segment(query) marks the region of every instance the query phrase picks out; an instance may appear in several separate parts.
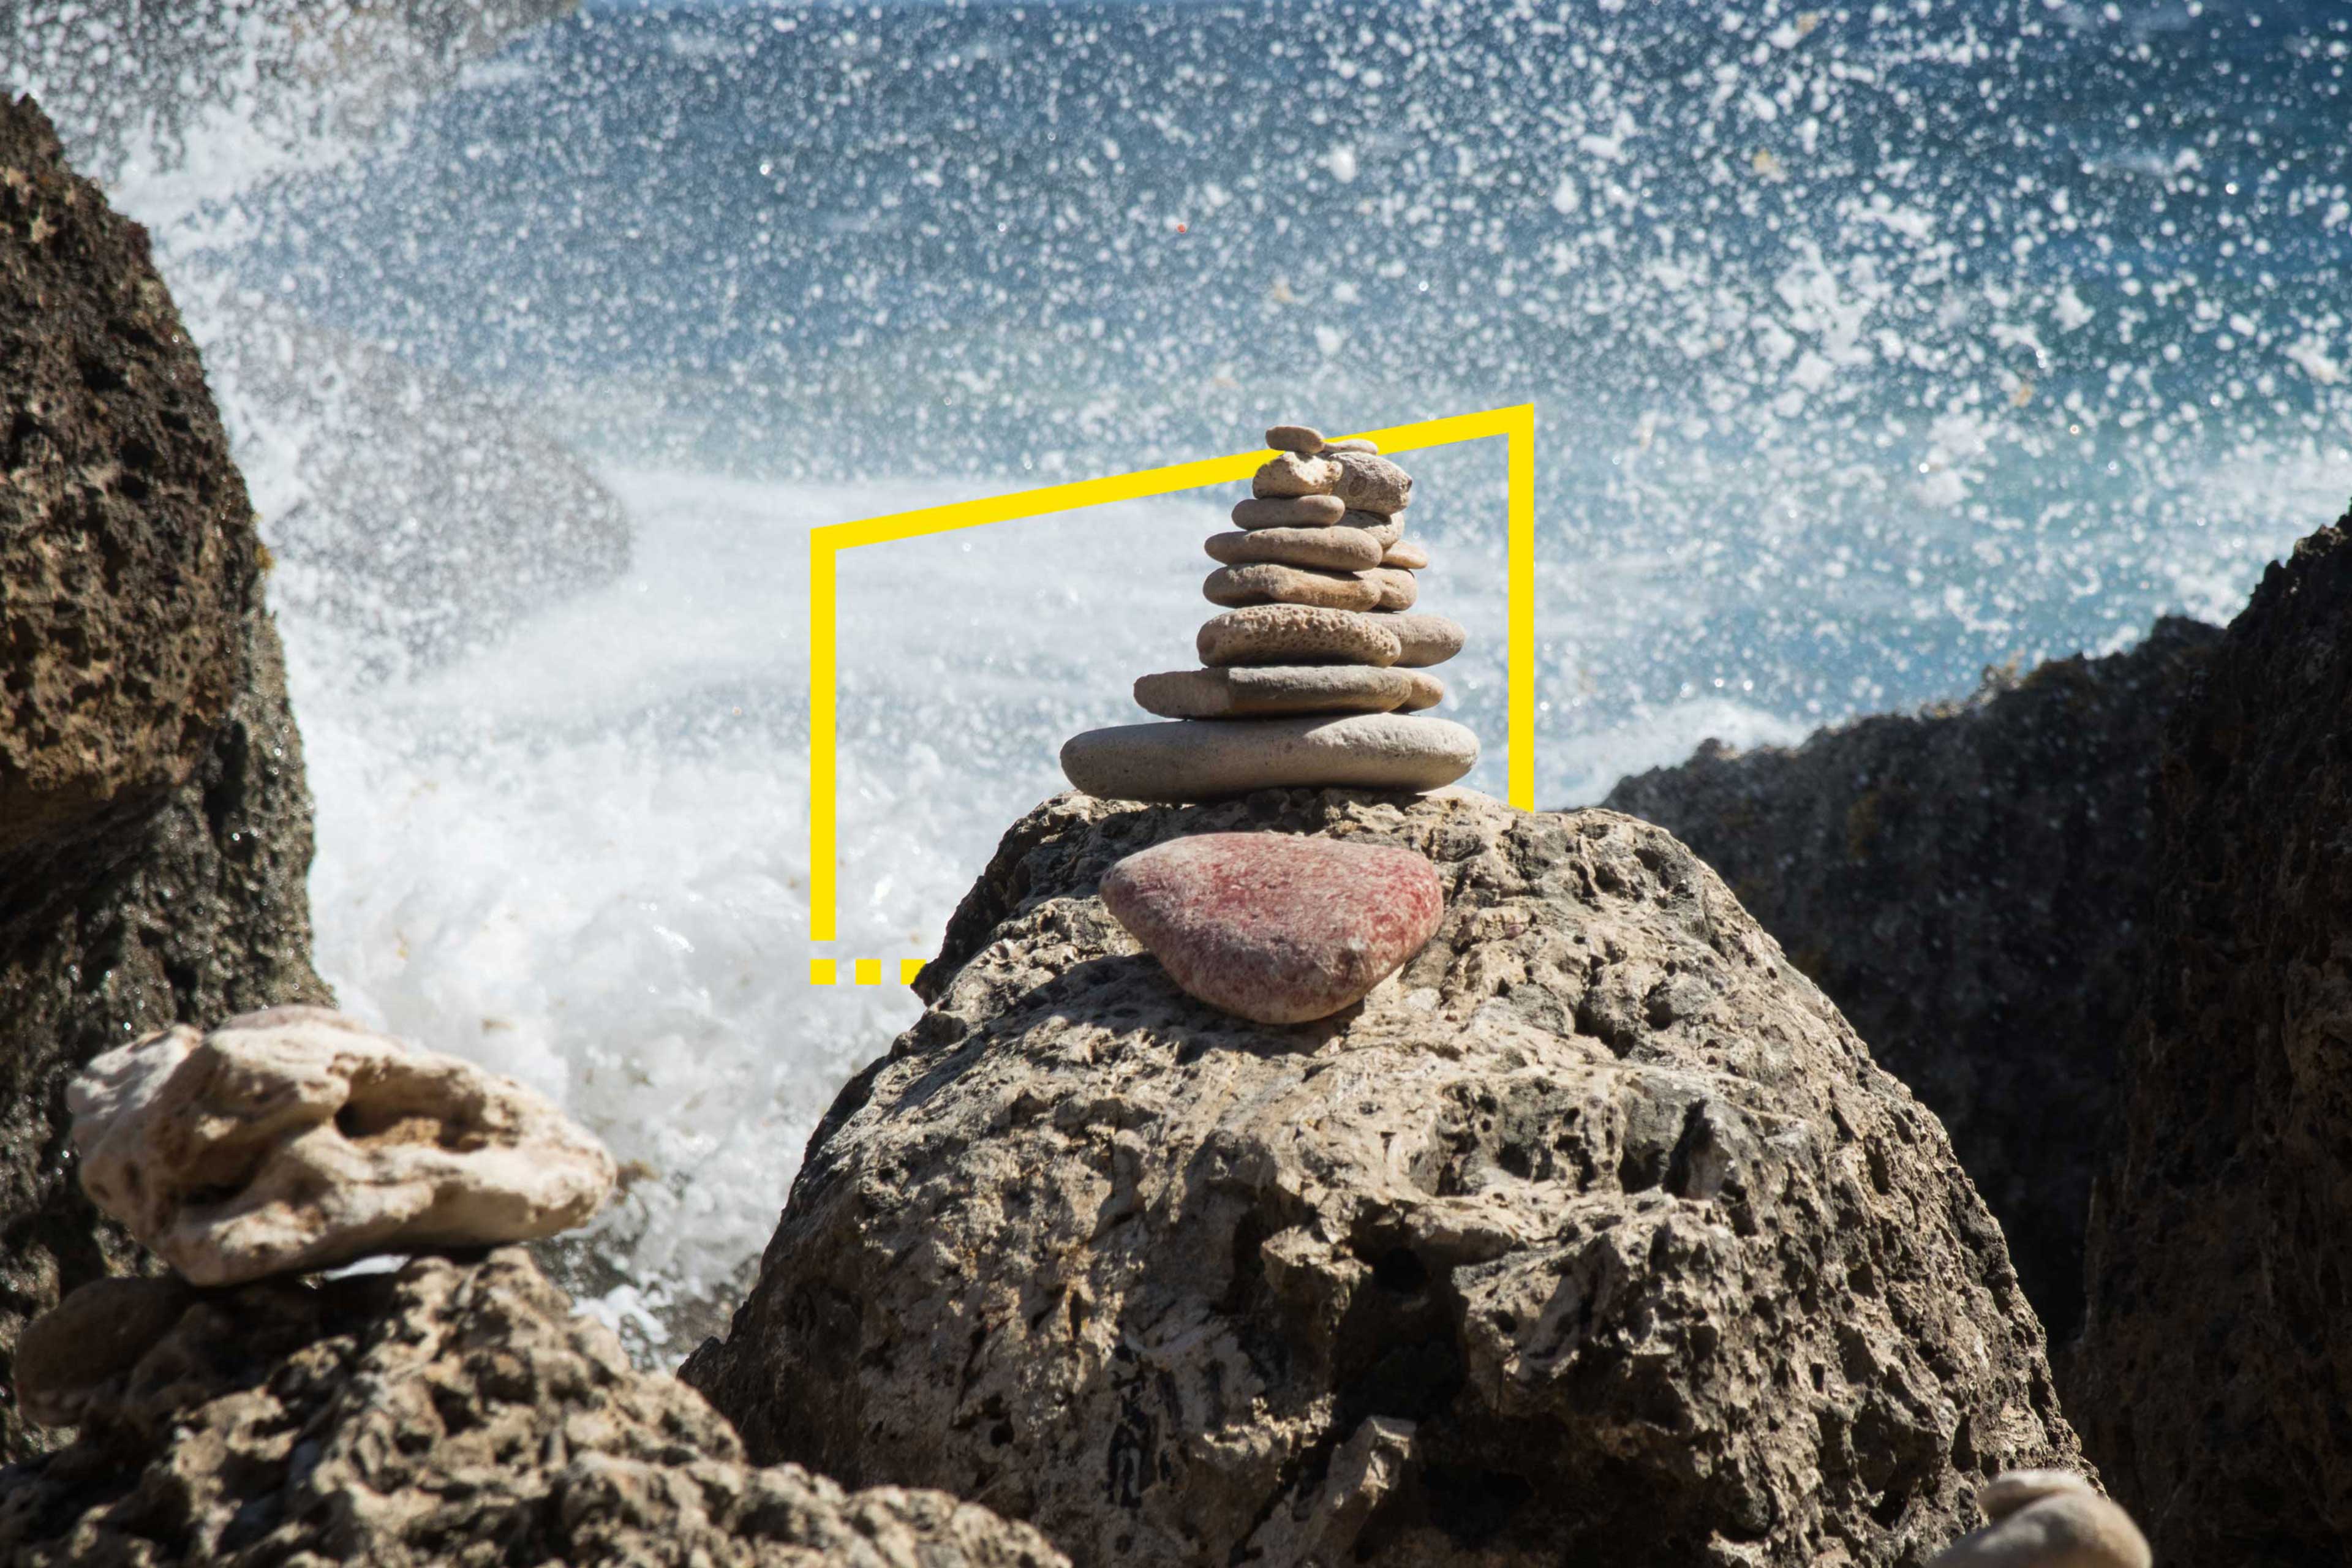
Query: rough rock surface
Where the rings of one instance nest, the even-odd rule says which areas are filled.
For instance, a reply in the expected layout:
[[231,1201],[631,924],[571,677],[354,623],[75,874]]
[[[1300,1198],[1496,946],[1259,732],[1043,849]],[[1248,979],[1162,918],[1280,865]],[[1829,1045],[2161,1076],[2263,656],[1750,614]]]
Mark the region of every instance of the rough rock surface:
[[371,1254],[539,1240],[588,1222],[612,1190],[614,1162],[596,1140],[525,1085],[454,1057],[415,1048],[330,1009],[287,1005],[232,1018],[205,1034],[183,1024],[97,1058],[68,1090],[84,1187],[103,1208],[194,1284],[215,1286],[329,1267]]
[[[201,368],[134,227],[107,211],[95,187],[70,175],[37,109],[0,98],[0,680],[11,735],[83,736],[25,769],[49,781],[38,834],[14,827],[0,872],[0,1366],[26,1322],[82,1280],[137,1266],[125,1239],[88,1204],[66,1157],[65,1083],[94,1055],[184,1016],[221,1016],[280,1002],[329,1000],[309,961],[310,806],[246,497],[203,384]],[[11,1409],[0,1409],[0,1458],[37,1444]],[[119,661],[52,681],[59,652],[77,649]],[[159,701],[167,686],[185,694],[186,710]],[[27,289],[39,292],[41,310],[19,310]]]
[[2058,1346],[2081,1321],[2083,1232],[2094,1166],[2115,1114],[2120,1045],[2135,1006],[2150,895],[2148,795],[2164,721],[2221,633],[2198,623],[2169,618],[2136,648],[2108,658],[2054,660],[2021,679],[1994,678],[1969,701],[1914,715],[1877,716],[1811,737],[1801,747],[1732,753],[1711,742],[1687,763],[1625,779],[1605,803],[1669,828],[1718,871],[1748,908],[1843,1011],[1881,1062],[1944,1121],[1956,1152],[2006,1232],[2017,1271]]
[[75,1445],[0,1472],[0,1554],[12,1563],[427,1564],[709,1564],[715,1568],[1055,1568],[1065,1561],[1032,1531],[940,1494],[884,1489],[853,1494],[794,1467],[751,1469],[724,1420],[675,1379],[634,1372],[611,1331],[580,1315],[520,1249],[502,1249],[476,1263],[419,1258],[399,1271],[305,1287],[281,1281],[197,1295],[106,1399],[91,1401]]
[[2073,1407],[2117,1497],[2138,1516],[2162,1563],[2217,1568],[2343,1563],[2352,1547],[2352,516],[2301,542],[2287,564],[2272,566],[2172,720],[2160,761],[2148,988],[2125,1045],[2122,1134],[2094,1194],[2088,1250],[2088,1306]]
[[[751,1300],[686,1367],[764,1458],[790,1458],[852,1482],[942,1485],[1035,1524],[1082,1564],[1337,1563],[1917,1564],[1974,1523],[1974,1486],[2004,1468],[2078,1462],[2004,1244],[1936,1124],[1697,858],[1659,829],[1609,812],[1528,815],[1460,790],[1420,802],[1296,790],[1194,810],[1127,808],[1065,795],[1016,824],[951,922],[942,955],[916,983],[930,1011],[844,1091],[815,1134]],[[1180,835],[1218,830],[1307,833],[1412,848],[1436,862],[1449,901],[1435,939],[1349,1018],[1276,1032],[1188,999],[1115,923],[1095,889],[1118,859]]]

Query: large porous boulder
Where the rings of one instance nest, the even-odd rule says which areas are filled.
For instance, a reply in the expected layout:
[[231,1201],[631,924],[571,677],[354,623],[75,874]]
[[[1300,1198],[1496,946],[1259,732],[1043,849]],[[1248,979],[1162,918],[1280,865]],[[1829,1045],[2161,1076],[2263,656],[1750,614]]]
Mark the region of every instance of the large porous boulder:
[[[143,233],[109,211],[96,188],[70,173],[39,110],[0,97],[0,1367],[26,1322],[81,1280],[134,1266],[124,1238],[82,1196],[66,1152],[65,1085],[92,1056],[184,1017],[222,1016],[286,1001],[330,1000],[309,962],[310,806],[249,508],[191,344],[148,258]],[[0,1458],[36,1442],[11,1409],[0,1409]]]
[[110,1301],[105,1322],[153,1335],[139,1354],[118,1345],[70,1407],[82,1425],[74,1445],[0,1472],[0,1556],[22,1568],[68,1563],[268,1565],[293,1563],[377,1565],[707,1564],[713,1568],[1059,1568],[1065,1561],[1033,1531],[940,1494],[883,1489],[853,1494],[798,1468],[751,1468],[726,1422],[676,1379],[635,1372],[612,1331],[575,1311],[521,1249],[503,1248],[478,1261],[419,1258],[394,1274],[200,1292],[171,1280],[109,1282],[108,1296],[142,1296],[139,1312]]
[[[748,1303],[684,1371],[737,1423],[755,1458],[796,1460],[853,1482],[942,1486],[1036,1524],[1081,1563],[1916,1564],[1974,1522],[1974,1487],[2008,1467],[2075,1462],[2032,1316],[1999,1235],[1937,1125],[1698,859],[1662,830],[1613,813],[1526,814],[1466,791],[1415,800],[1302,789],[1187,810],[1059,797],[1013,827],[919,984],[929,1011],[844,1091],[815,1135]],[[1447,904],[1431,943],[1349,1012],[1294,1027],[1251,1024],[1189,998],[1108,915],[1096,889],[1114,862],[1178,835],[1284,831],[1411,848],[1436,863]]]
[[2177,714],[2161,757],[2152,953],[2144,1010],[2126,1038],[2121,1149],[2102,1174],[2091,1210],[2087,1314],[2074,1409],[2120,1498],[2142,1518],[2160,1562],[2220,1568],[2352,1561],[2352,516],[2301,542],[2287,564],[2273,566],[2212,658],[2199,689]]
[[1606,803],[1667,827],[1706,859],[1868,1040],[1874,1057],[1937,1114],[1977,1187],[2001,1224],[2021,1281],[2057,1344],[2069,1339],[2081,1320],[2083,1231],[2093,1170],[2115,1119],[2120,1045],[2136,1005],[2151,893],[2149,794],[2165,721],[2220,636],[2220,629],[2178,618],[2161,620],[2137,647],[2106,658],[2053,660],[2022,677],[1997,671],[1972,699],[1911,715],[1878,715],[1812,736],[1801,747],[1732,752],[1711,743],[1686,763],[1623,780]]

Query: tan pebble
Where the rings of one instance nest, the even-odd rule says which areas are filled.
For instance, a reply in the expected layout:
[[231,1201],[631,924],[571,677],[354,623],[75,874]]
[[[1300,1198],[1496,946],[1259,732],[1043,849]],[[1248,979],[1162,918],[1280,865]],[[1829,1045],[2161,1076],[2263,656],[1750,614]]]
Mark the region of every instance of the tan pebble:
[[1417,600],[1417,584],[1411,572],[1392,568],[1379,568],[1363,573],[1360,577],[1377,590],[1378,599],[1373,608],[1382,611],[1400,611],[1411,609]]
[[[1264,499],[1329,494],[1342,475],[1339,463],[1317,457],[1283,452],[1261,466],[1253,479],[1253,496]],[[1380,459],[1352,458],[1356,461],[1376,461]]]
[[1444,683],[1438,677],[1419,669],[1407,669],[1399,671],[1408,676],[1412,687],[1404,700],[1398,706],[1398,710],[1410,712],[1422,710],[1434,706],[1443,701],[1447,692]]
[[1277,451],[1310,455],[1318,453],[1327,445],[1322,435],[1312,427],[1300,425],[1278,425],[1266,429],[1265,436],[1266,447]]
[[1209,666],[1350,663],[1383,667],[1396,663],[1402,646],[1395,633],[1370,616],[1352,612],[1295,605],[1262,605],[1230,610],[1203,623],[1196,636],[1196,647],[1202,663]]
[[1458,653],[1466,641],[1466,629],[1450,618],[1437,614],[1384,614],[1372,617],[1377,625],[1391,632],[1400,641],[1400,654],[1393,663],[1405,668],[1423,668],[1444,662]]
[[1229,606],[1276,604],[1315,605],[1344,610],[1369,610],[1383,606],[1393,592],[1391,584],[1364,575],[1297,568],[1270,562],[1223,567],[1209,575],[1203,583],[1203,595],[1211,603]]
[[1389,517],[1405,509],[1410,500],[1412,480],[1402,469],[1390,460],[1375,455],[1348,452],[1318,458],[1338,470],[1331,482],[1318,488],[1339,496],[1351,508]]
[[1383,547],[1364,531],[1351,528],[1316,527],[1312,528],[1275,528],[1215,534],[1203,542],[1209,557],[1229,566],[1268,561],[1286,565],[1360,572],[1380,563]]
[[1254,499],[1236,503],[1231,518],[1237,527],[1246,530],[1277,527],[1317,527],[1340,524],[1347,511],[1345,504],[1334,497],[1326,495],[1270,499]]
[[2150,1568],[2152,1554],[2144,1536],[2125,1510],[2093,1489],[2084,1479],[2062,1470],[2010,1471],[1979,1491],[1979,1501],[1993,1522],[1950,1545],[1930,1561],[1929,1568]]
[[1429,564],[1429,558],[1426,549],[1418,542],[1398,540],[1387,547],[1380,564],[1386,567],[1413,570],[1425,569]]
[[1139,677],[1134,684],[1135,701],[1146,710],[1168,719],[1208,719],[1261,714],[1391,710],[1411,700],[1423,677],[1410,671],[1351,665],[1223,668],[1162,673]]
[[1367,438],[1353,437],[1326,442],[1319,450],[1322,455],[1328,455],[1352,452],[1377,456],[1380,450],[1376,443]]
[[1443,719],[1385,712],[1147,723],[1086,731],[1066,742],[1059,756],[1066,775],[1078,790],[1099,798],[1178,802],[1213,799],[1265,788],[1300,787],[1421,791],[1441,787],[1466,774],[1479,759],[1478,738],[1465,727]]
[[1338,521],[1339,525],[1360,529],[1370,534],[1385,548],[1396,544],[1402,536],[1404,524],[1401,517],[1382,517],[1370,512],[1353,510],[1344,512]]

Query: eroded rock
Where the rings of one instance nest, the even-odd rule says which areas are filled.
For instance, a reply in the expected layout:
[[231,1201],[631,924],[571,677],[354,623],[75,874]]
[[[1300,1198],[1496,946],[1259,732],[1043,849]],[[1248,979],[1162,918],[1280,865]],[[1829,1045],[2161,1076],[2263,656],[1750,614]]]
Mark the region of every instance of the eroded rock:
[[276,1564],[706,1564],[719,1568],[1060,1568],[1066,1561],[1033,1531],[939,1493],[880,1489],[854,1493],[797,1468],[751,1468],[726,1422],[675,1379],[634,1372],[614,1335],[573,1308],[520,1249],[500,1249],[478,1263],[418,1258],[397,1272],[303,1286],[281,1281],[197,1293],[89,1417],[74,1445],[0,1473],[0,1554],[25,1568],[63,1563]]
[[587,1221],[610,1194],[615,1166],[604,1147],[530,1089],[457,1058],[415,1048],[325,1008],[289,1005],[230,1019],[208,1034],[180,1025],[96,1058],[68,1092],[84,1186],[95,1202],[195,1284],[218,1285],[321,1268],[379,1252],[492,1245],[546,1237]]
[[[2080,1463],[2000,1237],[1935,1123],[1697,858],[1657,828],[1604,811],[1531,816],[1460,790],[1411,804],[1297,790],[1190,809],[1135,809],[1066,795],[1012,828],[917,985],[930,1010],[845,1090],[816,1134],[747,1305],[686,1367],[764,1458],[789,1457],[849,1480],[948,1486],[1036,1524],[1082,1563],[1744,1564],[1917,1564],[1975,1522],[1974,1488],[2002,1469]],[[1188,998],[1113,920],[1096,889],[1113,864],[1156,843],[1206,831],[1292,832],[1412,849],[1435,863],[1448,900],[1437,936],[1349,1017],[1276,1031]]]

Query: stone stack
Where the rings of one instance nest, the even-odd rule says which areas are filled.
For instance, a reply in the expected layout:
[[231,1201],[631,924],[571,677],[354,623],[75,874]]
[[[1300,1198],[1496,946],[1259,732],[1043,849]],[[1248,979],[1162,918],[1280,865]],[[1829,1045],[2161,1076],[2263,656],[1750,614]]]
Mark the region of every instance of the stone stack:
[[1234,508],[1234,531],[1211,536],[1204,549],[1220,566],[1204,581],[1203,595],[1223,610],[1202,626],[1196,642],[1202,668],[1142,676],[1133,689],[1139,706],[1169,721],[1087,731],[1064,745],[1061,764],[1074,786],[1098,798],[1192,802],[1272,787],[1325,786],[1423,791],[1454,782],[1478,761],[1477,737],[1462,724],[1418,714],[1444,700],[1444,685],[1428,669],[1458,653],[1467,634],[1454,620],[1416,611],[1416,570],[1428,564],[1427,552],[1401,537],[1412,480],[1367,439],[1330,441],[1306,426],[1276,426],[1265,433],[1274,455],[1255,474],[1252,497]]

